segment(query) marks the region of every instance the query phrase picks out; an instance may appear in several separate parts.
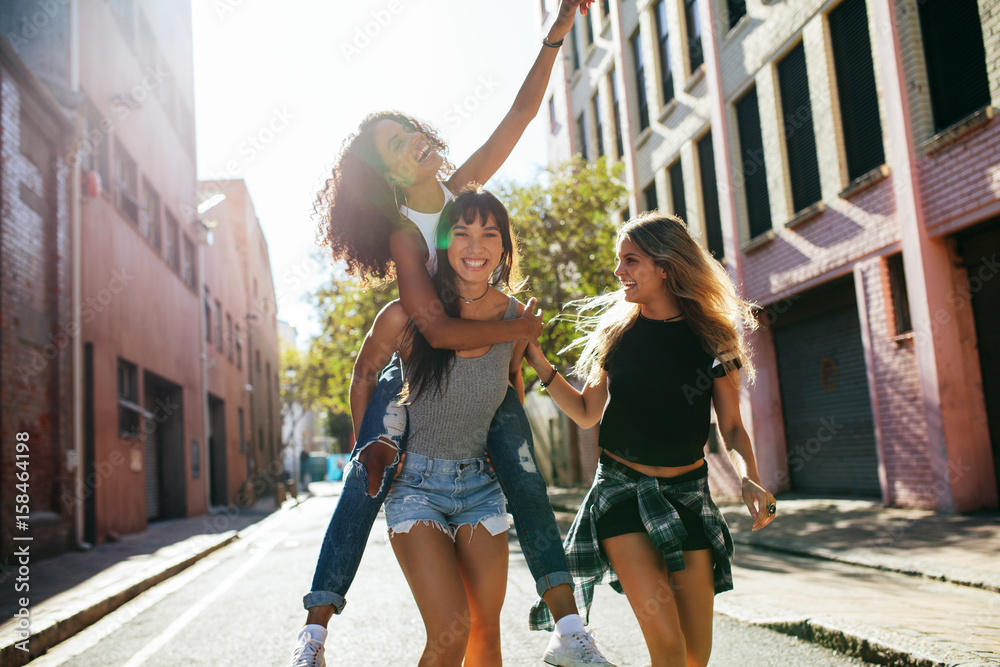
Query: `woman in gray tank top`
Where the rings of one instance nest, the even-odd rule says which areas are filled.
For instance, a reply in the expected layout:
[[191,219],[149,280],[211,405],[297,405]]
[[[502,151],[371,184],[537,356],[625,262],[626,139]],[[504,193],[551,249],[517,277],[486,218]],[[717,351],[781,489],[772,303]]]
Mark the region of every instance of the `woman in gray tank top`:
[[[408,448],[385,505],[391,543],[425,622],[427,639],[420,664],[501,664],[499,614],[505,595],[508,560],[506,502],[485,453],[489,426],[511,383],[523,399],[521,365],[526,343],[505,342],[463,352],[431,348],[397,301],[386,306],[376,319],[360,351],[358,362],[381,368],[397,350],[402,357],[405,381],[403,395],[409,414]],[[460,192],[442,216],[439,228],[438,265],[435,285],[449,315],[483,321],[515,319],[525,307],[496,288],[500,285],[515,292],[517,259],[506,210],[495,196],[475,186]],[[351,395],[352,403],[365,397]]]

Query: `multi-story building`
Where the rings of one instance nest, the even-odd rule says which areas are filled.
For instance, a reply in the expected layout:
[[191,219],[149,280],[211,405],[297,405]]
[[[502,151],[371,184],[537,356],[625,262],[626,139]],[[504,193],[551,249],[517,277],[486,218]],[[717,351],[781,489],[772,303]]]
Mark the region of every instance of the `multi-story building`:
[[236,179],[199,182],[200,214],[206,227],[211,228],[212,242],[205,248],[203,301],[208,387],[209,441],[221,444],[212,448],[213,467],[213,505],[241,504],[266,491],[274,480],[283,476],[277,303],[266,241],[244,180]]
[[[960,511],[997,506],[1000,465],[1000,381],[998,328],[1000,224],[1000,121],[993,118],[1000,91],[1000,18],[989,2],[970,0],[797,0],[775,3],[764,0],[608,0],[595,3],[590,17],[578,20],[548,89],[550,160],[561,161],[576,153],[622,159],[631,195],[628,214],[653,209],[677,214],[728,269],[746,298],[760,305],[760,328],[752,337],[759,379],[743,397],[744,417],[754,441],[763,479],[772,489],[881,498],[886,504]],[[738,489],[715,436],[708,445],[713,485],[731,494]]]
[[242,183],[234,187],[237,226],[218,229],[219,247],[213,248],[198,210],[195,154],[192,31],[189,4],[117,0],[77,0],[59,3],[16,2],[0,4],[0,152],[0,242],[2,367],[0,444],[0,535],[6,555],[13,547],[17,471],[16,432],[30,434],[30,528],[36,556],[55,553],[82,542],[95,543],[145,529],[150,521],[206,513],[212,505],[232,505],[252,473],[255,490],[281,471],[278,463],[277,346],[274,299],[266,246]]

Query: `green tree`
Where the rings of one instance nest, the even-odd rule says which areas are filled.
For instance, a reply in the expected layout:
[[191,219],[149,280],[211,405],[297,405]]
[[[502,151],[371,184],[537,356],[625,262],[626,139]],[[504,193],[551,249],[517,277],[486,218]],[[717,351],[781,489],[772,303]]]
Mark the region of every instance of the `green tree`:
[[591,164],[578,156],[571,161],[549,170],[548,184],[516,185],[501,186],[497,193],[507,206],[520,245],[522,274],[527,280],[527,289],[522,301],[534,295],[548,322],[540,341],[541,347],[549,359],[568,369],[577,361],[580,350],[571,350],[559,355],[560,351],[577,337],[572,319],[561,312],[564,305],[573,300],[601,294],[618,286],[613,272],[616,261],[615,243],[618,211],[624,206],[627,191],[621,180],[623,165],[619,163],[608,164],[604,157]]

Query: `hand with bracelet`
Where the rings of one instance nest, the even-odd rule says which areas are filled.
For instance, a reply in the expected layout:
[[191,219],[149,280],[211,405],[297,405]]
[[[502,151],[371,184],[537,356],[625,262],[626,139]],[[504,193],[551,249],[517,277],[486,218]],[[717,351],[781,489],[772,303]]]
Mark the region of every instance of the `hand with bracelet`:
[[562,45],[565,37],[572,28],[576,12],[578,7],[581,15],[587,16],[592,0],[561,0],[556,18],[553,24],[549,29],[542,43],[545,46],[557,49]]

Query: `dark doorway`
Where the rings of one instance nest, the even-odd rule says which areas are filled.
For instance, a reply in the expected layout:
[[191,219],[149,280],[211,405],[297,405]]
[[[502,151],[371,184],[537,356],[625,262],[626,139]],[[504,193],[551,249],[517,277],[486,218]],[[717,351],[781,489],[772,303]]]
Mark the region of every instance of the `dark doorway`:
[[147,411],[152,415],[146,429],[145,458],[147,513],[148,520],[186,517],[186,486],[187,472],[185,464],[182,387],[147,371],[144,377],[144,403]]
[[994,219],[977,226],[959,238],[959,247],[968,275],[968,287],[974,314],[979,355],[996,479],[1000,485],[1000,219]]
[[209,433],[208,438],[210,474],[210,490],[211,504],[215,506],[227,506],[229,502],[227,479],[227,440],[225,418],[225,405],[223,400],[209,394]]
[[874,426],[853,278],[835,281],[802,294],[773,324],[792,488],[799,492],[881,498]]
[[82,464],[85,483],[84,492],[84,540],[91,544],[97,544],[96,505],[95,442],[94,401],[94,351],[92,343],[84,343],[84,373],[83,386],[84,452]]

